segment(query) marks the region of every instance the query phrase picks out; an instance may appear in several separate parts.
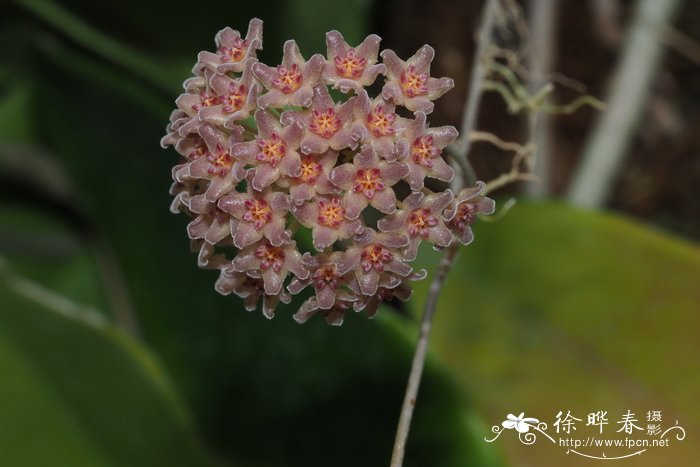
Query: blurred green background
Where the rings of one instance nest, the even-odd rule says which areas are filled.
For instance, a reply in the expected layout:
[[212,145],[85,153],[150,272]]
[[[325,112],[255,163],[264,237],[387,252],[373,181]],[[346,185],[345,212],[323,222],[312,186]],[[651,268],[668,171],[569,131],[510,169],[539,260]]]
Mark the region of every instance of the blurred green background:
[[[459,124],[471,59],[481,1],[401,2],[299,0],[287,2],[119,2],[18,0],[0,5],[0,278],[0,466],[387,466],[428,280],[417,284],[415,295],[402,312],[387,307],[371,322],[362,315],[348,316],[340,329],[315,319],[300,327],[290,318],[300,300],[279,309],[273,321],[245,311],[237,298],[220,296],[212,289],[217,273],[199,270],[185,235],[186,218],[170,214],[168,189],[176,152],[158,147],[171,109],[198,51],[213,48],[214,33],[226,25],[243,30],[253,15],[265,20],[263,62],[277,63],[284,39],[296,38],[304,55],[325,51],[324,33],[338,28],[352,45],[374,32],[404,57],[426,42],[437,48],[435,75],[450,74],[458,83],[452,95],[438,102],[432,124]],[[588,465],[590,461],[541,442],[525,447],[509,432],[492,444],[483,441],[508,413],[525,413],[551,424],[558,410],[581,414],[602,409],[614,414],[663,410],[665,427],[678,419],[688,438],[624,462],[628,465],[692,465],[700,452],[697,442],[700,380],[697,339],[700,280],[697,136],[689,123],[636,140],[632,157],[605,213],[581,210],[557,200],[597,114],[589,108],[557,120],[552,191],[548,200],[521,201],[498,222],[477,225],[475,243],[462,252],[440,299],[431,349],[408,446],[406,466]],[[615,53],[602,45],[585,72],[578,73],[575,50],[591,33],[578,15],[562,15],[561,69],[586,83],[594,96],[603,90]],[[698,121],[700,86],[681,74],[691,65],[673,56],[663,63],[662,79],[679,76],[674,93],[657,92],[684,122]],[[523,120],[507,115],[497,96],[486,96],[480,122],[505,139],[523,139]],[[473,155],[477,171],[486,179],[509,166],[504,156],[479,143]],[[423,248],[417,261],[430,271],[439,262],[439,253]],[[667,150],[665,161],[649,158],[661,146]],[[641,129],[656,128],[653,114]],[[520,187],[499,196],[499,205]]]

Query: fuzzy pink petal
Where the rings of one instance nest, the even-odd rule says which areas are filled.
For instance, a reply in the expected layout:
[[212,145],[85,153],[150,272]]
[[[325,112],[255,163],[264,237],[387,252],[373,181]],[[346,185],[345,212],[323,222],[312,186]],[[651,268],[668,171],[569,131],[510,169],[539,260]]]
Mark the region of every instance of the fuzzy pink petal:
[[445,77],[437,79],[433,78],[429,78],[426,85],[428,89],[427,99],[434,100],[438,98],[454,87],[454,81],[450,78]]
[[214,177],[211,181],[205,193],[206,198],[208,201],[215,202],[222,196],[230,191],[234,187],[236,182],[230,174],[224,177]]
[[256,256],[255,258],[254,249],[247,249],[236,256],[233,261],[232,264],[235,270],[239,272],[246,272],[258,268],[260,261]]
[[308,228],[311,228],[317,224],[318,211],[317,202],[311,202],[297,206],[293,206],[291,210],[296,219],[303,225]]
[[272,296],[279,294],[282,289],[283,282],[286,275],[286,271],[284,269],[280,272],[275,272],[273,268],[269,268],[261,272],[264,284],[264,289],[266,294]]
[[[450,203],[455,198],[451,190],[448,189],[443,192],[433,194],[427,197],[425,201],[425,207],[429,209],[433,214],[438,214],[442,212]],[[417,208],[417,205],[411,209]],[[406,204],[406,200],[404,200],[404,204]]]
[[339,188],[346,190],[352,188],[353,181],[356,171],[356,169],[354,165],[350,163],[346,163],[334,168],[330,175],[329,180],[335,185]]
[[234,238],[234,245],[238,248],[242,249],[255,242],[259,240],[263,237],[263,232],[255,229],[253,223],[245,222],[241,222],[238,226]]
[[294,320],[301,324],[305,322],[310,318],[317,314],[319,309],[318,304],[316,297],[311,297],[303,303],[299,309],[293,316]]
[[294,250],[290,251],[288,248],[287,252],[287,256],[285,260],[285,265],[288,270],[298,278],[303,280],[309,278],[311,272],[307,269],[302,260],[302,255],[298,251]]
[[335,290],[329,286],[327,286],[319,290],[316,290],[316,295],[318,302],[319,308],[324,309],[330,309],[334,305],[335,301]]
[[217,244],[227,236],[230,234],[230,226],[229,222],[225,222],[220,224],[217,220],[214,220],[204,236],[205,241],[211,244]]
[[[322,153],[328,150],[330,146],[330,140],[321,137],[315,134],[308,132],[304,138],[301,142],[300,146],[301,150],[304,154],[317,154]],[[345,145],[338,148],[341,149],[348,145]]]
[[495,210],[495,201],[489,198],[484,198],[479,201],[478,206],[479,212],[483,214],[492,214]]
[[299,154],[295,151],[289,150],[286,155],[281,161],[279,165],[279,172],[290,177],[297,177],[301,175],[301,160]]
[[293,278],[287,287],[287,289],[291,294],[295,295],[299,293],[306,287],[310,284],[312,280],[308,279],[301,280],[297,278]]
[[370,203],[373,207],[386,214],[390,214],[396,211],[396,197],[394,191],[390,188],[386,187],[384,190],[376,192],[372,200],[370,200]]
[[256,164],[257,162],[256,157],[259,152],[257,141],[247,141],[249,142],[237,143],[233,145],[230,152],[233,157],[246,162],[250,164]]
[[430,128],[430,133],[433,137],[434,142],[435,146],[442,148],[446,146],[457,138],[458,132],[456,128],[452,126],[441,126],[441,127]]
[[439,224],[429,229],[428,241],[440,247],[446,247],[450,245],[452,241],[453,235],[443,224]]
[[376,294],[378,287],[379,273],[373,268],[366,272],[358,270],[356,275],[360,288],[361,294],[371,296]]
[[424,179],[426,175],[425,170],[422,166],[412,163],[408,164],[409,169],[409,173],[406,178],[406,180],[409,184],[411,189],[415,191],[423,189],[424,183]]
[[368,203],[367,199],[364,195],[360,193],[356,193],[352,191],[348,191],[345,195],[343,199],[343,203],[345,210],[345,215],[347,219],[357,219]]
[[380,231],[385,232],[390,232],[399,230],[405,227],[406,221],[408,216],[408,212],[404,210],[398,211],[393,214],[384,217],[377,222],[377,226]]
[[408,175],[409,170],[407,165],[403,163],[393,162],[385,163],[379,164],[381,171],[381,178],[385,181],[386,185],[391,186],[395,184],[398,180],[402,179]]
[[403,105],[409,110],[413,112],[423,112],[426,114],[430,114],[434,109],[434,104],[428,97],[424,96],[418,96],[409,98],[403,97]]
[[435,178],[439,180],[447,182],[451,182],[454,176],[454,170],[440,157],[432,159],[433,165],[429,173],[431,178]]
[[465,227],[465,229],[455,237],[464,245],[468,245],[472,242],[474,238],[473,233],[470,227],[469,226]]
[[385,264],[385,270],[388,271],[393,272],[402,276],[407,276],[412,270],[411,266],[395,258],[392,260]]
[[289,188],[290,193],[292,201],[296,204],[299,205],[313,198],[315,194],[315,192],[313,188],[307,184],[297,184],[299,185],[294,185]]
[[338,231],[339,230],[320,225],[317,225],[312,229],[313,244],[317,251],[321,251],[330,246],[338,239]]
[[257,191],[261,191],[276,181],[279,177],[279,170],[273,169],[270,165],[265,164],[259,166],[255,168],[255,173],[251,183],[252,187]]
[[435,53],[434,49],[430,46],[426,44],[419,49],[408,61],[410,63],[414,65],[418,73],[429,73],[430,69],[430,65],[433,60]]

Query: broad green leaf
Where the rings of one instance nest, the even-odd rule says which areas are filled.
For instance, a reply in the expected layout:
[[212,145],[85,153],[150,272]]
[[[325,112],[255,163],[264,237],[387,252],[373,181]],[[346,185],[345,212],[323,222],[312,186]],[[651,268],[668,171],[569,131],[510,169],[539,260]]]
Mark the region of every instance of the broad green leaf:
[[[700,349],[696,344],[700,318],[700,250],[696,246],[615,216],[576,210],[563,204],[519,204],[501,222],[477,225],[475,242],[464,250],[450,274],[439,301],[431,347],[435,353],[456,375],[496,426],[510,413],[534,417],[551,424],[559,410],[570,410],[585,422],[588,413],[607,409],[612,434],[621,427],[615,424],[629,408],[644,425],[647,410],[663,410],[665,427],[677,421],[690,433],[700,430],[697,396],[700,385]],[[523,462],[534,465],[589,465],[590,460],[565,456],[564,450],[540,443],[530,448],[504,435],[501,442],[509,449],[514,465]],[[690,465],[700,452],[696,444],[687,440],[645,453],[637,465]],[[426,296],[428,282],[422,282],[411,304],[417,312]],[[439,256],[425,250],[422,261],[432,272]]]
[[34,283],[17,278],[4,269],[0,274],[0,423],[0,464],[11,466],[150,466],[154,465],[187,466],[219,465],[193,433],[191,423],[168,380],[152,356],[105,321],[101,315],[79,307]]

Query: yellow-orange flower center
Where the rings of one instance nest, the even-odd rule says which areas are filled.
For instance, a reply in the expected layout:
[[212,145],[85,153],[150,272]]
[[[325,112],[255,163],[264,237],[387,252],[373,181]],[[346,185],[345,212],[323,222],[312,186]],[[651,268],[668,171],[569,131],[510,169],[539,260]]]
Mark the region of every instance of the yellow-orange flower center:
[[284,93],[287,94],[294,92],[301,86],[302,80],[302,74],[299,68],[298,64],[294,63],[289,68],[278,65],[277,70],[278,76],[272,83],[275,87]]
[[299,178],[303,183],[310,184],[314,184],[317,178],[322,172],[322,165],[317,162],[312,155],[302,157],[301,164],[301,174]]
[[393,126],[396,117],[396,113],[386,113],[382,105],[380,104],[374,108],[374,110],[367,115],[367,126],[370,131],[375,137],[390,136],[395,133]]
[[365,246],[361,254],[361,263],[362,269],[366,272],[373,268],[379,272],[384,271],[384,264],[392,260],[393,256],[385,247],[380,244],[377,243]]
[[241,61],[245,56],[248,45],[247,41],[240,38],[235,38],[232,47],[227,47],[223,46],[218,49],[218,53],[220,57],[220,62],[225,63],[229,62],[236,63]]
[[268,244],[259,246],[255,251],[255,256],[260,259],[260,269],[264,271],[271,267],[276,272],[280,272],[282,268],[285,258],[285,250],[281,247],[275,247]]
[[400,78],[400,86],[405,96],[410,98],[424,95],[428,93],[428,89],[426,85],[429,76],[426,74],[418,74],[415,69],[414,65],[409,65],[408,69],[404,72]]
[[273,212],[267,200],[247,199],[244,204],[246,211],[243,217],[243,221],[252,222],[256,230],[260,229],[272,219]]
[[419,235],[424,238],[427,238],[429,234],[429,228],[435,226],[438,222],[436,218],[432,216],[430,210],[426,208],[420,208],[413,211],[408,218],[408,232],[411,237],[415,237]]
[[318,110],[313,110],[311,121],[309,125],[309,130],[318,135],[325,138],[330,138],[340,129],[341,121],[337,116],[333,108],[328,108],[325,112],[321,112]]
[[277,133],[272,133],[269,139],[264,140],[259,138],[258,143],[260,150],[255,159],[261,162],[270,164],[273,168],[277,166],[286,153],[286,147],[283,140],[279,136]]
[[335,265],[327,265],[319,268],[314,272],[313,277],[314,284],[317,289],[322,289],[328,286],[334,289],[337,289],[339,285],[339,280],[340,276],[337,272]]
[[377,168],[373,168],[369,169],[360,169],[356,172],[356,176],[353,185],[353,192],[362,192],[368,199],[372,199],[374,196],[376,191],[380,191],[384,189],[385,185],[381,178],[381,171]]
[[344,78],[356,79],[361,76],[367,63],[367,59],[355,56],[355,51],[351,47],[345,56],[335,56],[334,60],[337,74]]
[[245,85],[241,84],[237,86],[232,83],[229,89],[229,95],[221,99],[224,106],[222,110],[225,113],[232,113],[241,109],[245,102],[245,97],[246,89]]
[[344,219],[345,211],[340,202],[339,198],[335,197],[328,201],[323,199],[318,201],[318,215],[317,219],[320,224],[324,226],[336,229],[341,225]]
[[423,137],[416,138],[412,144],[411,151],[411,158],[415,163],[428,168],[432,168],[433,164],[432,159],[439,155],[439,149],[434,146],[433,138],[431,134]]
[[220,145],[217,145],[216,150],[207,152],[207,157],[210,164],[208,169],[208,173],[215,176],[223,176],[229,173],[233,162],[232,157],[229,152]]

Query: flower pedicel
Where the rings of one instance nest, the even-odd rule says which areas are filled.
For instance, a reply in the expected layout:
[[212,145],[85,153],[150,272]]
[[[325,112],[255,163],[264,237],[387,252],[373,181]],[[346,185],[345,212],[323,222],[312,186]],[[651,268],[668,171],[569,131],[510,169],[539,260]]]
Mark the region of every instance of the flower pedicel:
[[[347,310],[364,311],[372,318],[381,302],[395,298],[406,301],[411,295],[410,281],[423,279],[426,271],[415,271],[411,265],[420,242],[429,242],[438,250],[457,242],[468,244],[473,238],[470,226],[480,214],[491,214],[495,203],[481,194],[485,186],[481,182],[455,195],[449,189],[432,192],[424,183],[430,179],[449,182],[455,174],[442,157],[442,149],[458,136],[454,126],[431,128],[426,117],[433,109],[433,101],[453,87],[453,80],[429,76],[434,50],[426,45],[405,62],[390,50],[379,51],[380,38],[373,34],[353,48],[337,30],[326,34],[327,55],[315,54],[306,61],[293,40],[285,42],[283,63],[273,68],[259,62],[255,54],[262,48],[262,20],[252,19],[245,37],[228,27],[216,34],[216,52],[200,51],[193,75],[183,83],[185,92],[178,97],[161,145],[174,147],[182,159],[173,169],[172,210],[193,218],[186,229],[201,267],[221,271],[214,289],[223,294],[233,293],[244,299],[246,309],[254,310],[262,300],[262,314],[271,319],[277,305],[312,285],[313,293],[293,316],[299,323],[319,314],[331,324],[340,325]],[[301,252],[294,236],[298,229],[310,229],[314,252]],[[366,90],[381,74],[386,81],[379,95],[371,97]],[[382,215],[376,226],[367,225],[367,209]],[[345,98],[335,103],[329,90],[340,91]]]

